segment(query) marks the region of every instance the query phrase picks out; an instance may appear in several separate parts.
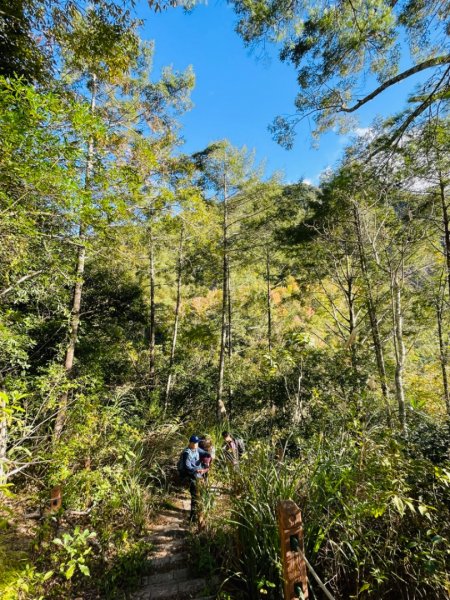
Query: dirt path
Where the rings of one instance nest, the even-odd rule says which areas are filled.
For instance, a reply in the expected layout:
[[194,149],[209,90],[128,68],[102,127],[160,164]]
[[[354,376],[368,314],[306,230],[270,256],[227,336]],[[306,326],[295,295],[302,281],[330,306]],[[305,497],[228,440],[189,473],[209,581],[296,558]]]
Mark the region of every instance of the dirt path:
[[149,556],[152,574],[143,578],[141,588],[132,595],[132,600],[214,600],[217,596],[211,595],[211,583],[202,578],[196,578],[190,574],[187,548],[186,543],[189,526],[188,519],[190,504],[190,500],[187,495],[181,495],[173,499],[171,508],[163,510],[152,529],[150,540],[154,545],[151,555]]

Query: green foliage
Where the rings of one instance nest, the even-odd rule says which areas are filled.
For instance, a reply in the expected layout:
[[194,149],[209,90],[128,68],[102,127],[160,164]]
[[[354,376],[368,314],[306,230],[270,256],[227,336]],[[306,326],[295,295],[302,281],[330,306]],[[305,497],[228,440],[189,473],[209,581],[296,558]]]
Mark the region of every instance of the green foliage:
[[121,547],[112,566],[105,572],[101,579],[100,587],[106,598],[111,599],[124,598],[127,591],[131,588],[135,587],[140,581],[140,577],[148,567],[147,560],[148,555],[151,550],[151,545],[149,542],[142,540],[135,543],[129,542],[127,532],[123,530],[120,542]]
[[136,61],[136,57],[139,41],[136,31],[137,23],[132,20],[129,12],[118,7],[114,7],[114,16],[111,20],[111,14],[106,4],[100,3],[95,7],[89,7],[85,14],[76,6],[70,6],[70,19],[64,18],[59,19],[55,28],[55,34],[58,41],[61,46],[66,68],[71,76],[94,75],[101,80],[118,80]]
[[[8,600],[16,600],[17,583],[23,575],[27,559],[28,558],[25,552],[16,548],[12,548],[5,543],[4,532],[7,525],[7,521],[3,521],[4,510],[2,505],[2,521],[1,526],[2,538],[2,542],[0,546],[0,563],[1,567],[0,576],[0,594]],[[7,516],[10,517],[10,511],[8,511]],[[5,493],[4,488],[1,493]],[[1,501],[3,505],[4,500]]]
[[24,598],[24,600],[44,600],[45,596],[45,588],[49,581],[53,575],[53,571],[48,571],[44,573],[39,572],[32,566],[27,564],[13,584],[5,588],[3,597],[7,600],[15,600],[17,597]]
[[[61,1],[36,13],[37,3],[19,1],[11,14],[0,14],[2,22],[20,34],[14,47],[6,43],[10,66],[0,63],[0,136],[0,494],[0,526],[21,550],[1,548],[0,593],[7,598],[78,598],[98,594],[123,599],[146,567],[148,524],[171,491],[174,462],[188,433],[210,433],[218,449],[223,427],[243,433],[249,449],[237,476],[217,460],[210,478],[231,493],[218,498],[212,485],[203,487],[200,502],[208,518],[201,536],[191,538],[192,562],[200,575],[219,573],[231,581],[230,592],[253,598],[282,596],[276,503],[292,497],[303,509],[307,556],[338,598],[441,598],[448,594],[449,487],[448,292],[448,155],[447,80],[440,76],[448,58],[439,59],[445,20],[436,29],[437,47],[422,43],[431,18],[444,19],[443,3],[359,1],[332,6],[308,2],[292,5],[254,0],[234,3],[243,18],[238,28],[248,42],[270,31],[287,37],[283,58],[291,60],[299,73],[298,115],[318,110],[317,130],[333,125],[337,112],[349,113],[358,78],[373,73],[384,83],[397,72],[399,31],[402,27],[412,44],[414,64],[429,60],[436,84],[428,101],[419,90],[409,111],[375,127],[372,139],[358,139],[347,151],[343,164],[325,177],[318,189],[301,182],[284,186],[278,176],[266,177],[249,150],[219,140],[190,157],[178,153],[178,116],[189,108],[194,72],[163,69],[161,79],[150,77],[153,45],[138,39],[138,24],[127,9],[111,1],[76,7]],[[30,33],[45,24],[61,75],[35,86],[45,60]],[[36,525],[24,525],[23,512],[47,513],[51,488],[62,488],[62,508]],[[223,398],[230,423],[216,422],[219,355],[224,359]],[[416,127],[402,143],[386,152],[398,132],[415,121]],[[278,131],[289,144],[291,124],[280,120]],[[417,117],[437,99],[442,103],[419,124]],[[62,430],[55,436],[55,415],[63,416]],[[80,294],[80,311],[73,301]]]
[[39,14],[37,3],[30,0],[19,0],[13,3],[3,0],[0,4],[0,29],[2,33],[0,40],[0,76],[7,77],[24,77],[28,82],[43,81],[45,75],[48,75],[48,51],[37,41],[32,32]]
[[226,544],[226,538],[220,536],[220,533],[215,532],[214,538],[194,530],[189,537],[190,561],[190,567],[193,573],[199,577],[205,577],[207,580],[217,572],[219,564],[219,556],[221,543]]
[[120,484],[122,496],[125,500],[124,504],[129,512],[132,521],[138,531],[142,530],[146,522],[146,498],[140,482],[132,477],[126,477]]
[[96,533],[92,532],[87,529],[81,531],[79,527],[75,527],[73,534],[64,533],[62,538],[53,538],[52,543],[60,547],[62,556],[58,563],[59,571],[68,580],[72,578],[77,570],[85,576],[90,576],[90,572],[85,560],[92,550],[88,545],[89,539],[96,537]]
[[447,586],[448,537],[450,530],[448,463],[438,468],[419,452],[411,459],[411,444],[392,438],[390,431],[379,427],[370,427],[356,420],[342,429],[335,425],[325,437],[322,432],[306,441],[301,434],[290,432],[287,438],[278,433],[273,444],[257,442],[250,445],[247,458],[243,460],[230,495],[228,513],[221,517],[217,506],[208,511],[207,538],[202,543],[207,549],[217,543],[221,549],[221,565],[236,583],[243,580],[246,586],[245,597],[258,598],[262,592],[267,598],[277,598],[282,594],[280,584],[281,566],[276,507],[280,500],[293,499],[301,507],[304,526],[306,555],[323,581],[330,581],[331,591],[336,598],[362,597],[391,597],[392,589],[397,597],[408,598],[412,590],[419,597],[445,597]]
[[[88,542],[97,535],[87,529],[83,530],[77,525],[72,533],[64,532],[61,538],[55,538],[48,543],[42,543],[39,556],[33,565],[26,561],[30,557],[24,552],[4,553],[1,557],[4,573],[0,583],[0,588],[3,597],[12,600],[16,598],[33,599],[55,598],[70,594],[77,579],[91,576],[88,564],[93,549]],[[51,529],[43,528],[39,534],[47,538],[51,533]],[[14,569],[9,569],[11,560],[14,560]]]
[[236,564],[231,565],[245,580],[250,598],[258,598],[264,588],[267,599],[279,597],[282,592],[280,585],[281,567],[279,552],[280,546],[276,513],[277,506],[280,501],[294,497],[299,484],[299,474],[297,470],[274,460],[273,448],[264,442],[257,442],[248,448],[248,459],[241,462],[241,469],[235,483],[235,491],[231,496],[231,512],[227,524],[236,527],[237,545],[238,550]]
[[[287,148],[292,148],[295,126],[304,119],[312,120],[316,126],[313,136],[337,125],[343,132],[353,125],[352,114],[387,88],[421,71],[431,70],[431,74],[408,99],[413,105],[398,124],[397,131],[399,137],[410,124],[430,106],[448,96],[448,79],[445,74],[449,61],[447,45],[448,27],[445,2],[390,2],[386,0],[350,0],[335,4],[306,1],[292,4],[265,0],[234,0],[233,4],[239,17],[237,31],[247,44],[268,39],[281,45],[280,59],[291,63],[296,70],[300,91],[295,100],[295,114],[290,117],[277,117],[271,127],[275,139]],[[361,89],[367,90],[367,79],[374,76],[379,84],[361,97]],[[405,69],[402,59],[408,59],[411,63]],[[431,39],[430,26],[435,34]]]
[[304,506],[305,537],[308,553],[312,560],[323,565],[325,579],[332,573],[343,579],[335,585],[335,593],[356,595],[362,592],[389,597],[389,589],[395,589],[398,596],[406,598],[419,580],[421,587],[414,592],[425,598],[429,594],[444,594],[446,586],[445,566],[446,554],[444,537],[448,535],[449,516],[441,501],[448,491],[445,481],[436,484],[433,491],[423,493],[430,487],[425,482],[435,478],[435,467],[422,457],[412,461],[408,457],[404,447],[390,437],[389,433],[381,430],[367,430],[363,428],[341,434],[340,438],[323,438],[311,458],[307,487],[301,495]]

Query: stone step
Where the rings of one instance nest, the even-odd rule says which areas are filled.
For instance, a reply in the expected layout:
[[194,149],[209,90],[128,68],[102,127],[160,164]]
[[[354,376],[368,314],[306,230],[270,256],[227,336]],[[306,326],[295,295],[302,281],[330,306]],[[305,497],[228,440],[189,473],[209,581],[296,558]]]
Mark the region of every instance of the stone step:
[[175,569],[179,567],[188,563],[189,557],[188,552],[178,552],[178,553],[160,557],[155,558],[151,558],[150,566],[152,571],[156,573],[159,572],[164,573],[172,569]]
[[166,528],[158,530],[153,530],[152,534],[151,534],[150,538],[152,542],[157,543],[161,540],[166,541],[169,539],[177,539],[181,537],[185,537],[188,531],[187,528],[182,527],[174,529],[173,528],[169,529]]
[[182,536],[166,536],[162,535],[158,536],[151,536],[151,542],[153,545],[156,552],[166,546],[171,546],[175,547],[178,544],[183,544],[187,535],[185,534]]
[[190,500],[186,498],[182,497],[183,498],[178,498],[174,500],[171,504],[170,509],[173,510],[181,511],[185,511],[190,509]]
[[155,523],[151,528],[151,532],[170,531],[176,531],[180,529],[186,529],[186,521],[183,517],[178,519],[168,519],[160,523]]
[[162,573],[163,572],[158,572],[150,576],[144,577],[143,583],[146,587],[175,582],[179,583],[183,581],[188,581],[190,578],[190,570],[186,567],[181,568],[174,568],[169,571]]
[[162,510],[158,515],[167,519],[176,519],[176,520],[184,518],[184,509],[180,508],[177,508],[173,507],[174,508],[166,508]]
[[156,543],[152,552],[152,558],[159,558],[176,554],[184,550],[185,543],[185,539],[175,539],[171,538],[169,541],[158,544]]
[[200,578],[181,582],[172,581],[168,583],[149,586],[146,586],[133,595],[133,600],[189,600],[198,597],[198,595],[206,589],[207,585],[205,579]]

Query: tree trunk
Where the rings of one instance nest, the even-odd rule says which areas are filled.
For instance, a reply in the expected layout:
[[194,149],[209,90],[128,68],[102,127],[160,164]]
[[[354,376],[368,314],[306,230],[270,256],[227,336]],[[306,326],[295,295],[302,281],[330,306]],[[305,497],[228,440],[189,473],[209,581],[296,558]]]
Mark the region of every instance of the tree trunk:
[[[269,355],[271,364],[272,364],[272,316],[271,293],[271,282],[270,259],[270,253],[268,248],[266,248],[266,298],[267,320],[267,342]],[[276,407],[273,398],[270,380],[268,383],[268,403],[270,407],[272,416],[274,416],[276,412]]]
[[217,416],[219,421],[226,419],[226,409],[223,400],[223,389],[225,366],[225,356],[227,332],[227,289],[226,291],[227,283],[226,284],[227,276],[226,274],[227,270],[227,259],[224,254],[223,261],[223,280],[222,291],[223,295],[222,302],[221,337],[220,348],[218,382],[217,397]]
[[[77,257],[76,276],[73,295],[70,324],[69,342],[66,351],[64,367],[67,377],[71,374],[73,367],[78,333],[80,321],[80,314],[86,255],[85,236],[85,229],[83,223],[80,222],[78,236],[78,248]],[[60,399],[56,417],[53,435],[55,440],[59,439],[63,429],[67,413],[68,397],[67,391],[62,394]],[[90,189],[93,174],[94,140],[91,136],[88,145],[85,175],[85,190]],[[95,75],[91,75],[91,100],[90,109],[91,113],[95,113],[97,89],[97,80]]]
[[[445,400],[446,404],[447,412],[450,418],[450,398],[448,386],[447,370],[448,358],[443,337],[442,325],[443,321],[443,309],[444,301],[440,302],[438,299],[437,311],[438,329],[440,353],[440,359],[442,374]],[[450,300],[450,230],[448,210],[445,193],[445,182],[441,172],[439,169],[439,187],[442,210],[442,216],[444,231],[444,239],[447,274],[447,279],[449,298]]]
[[450,227],[449,222],[448,207],[446,203],[445,192],[445,183],[441,171],[439,171],[439,183],[440,195],[442,210],[442,215],[444,230],[444,238],[445,252],[447,271],[447,281],[448,285],[449,297],[450,299]]
[[348,344],[350,351],[351,364],[353,371],[357,372],[356,341],[356,325],[355,302],[355,295],[353,287],[353,282],[352,267],[350,263],[350,258],[347,254],[346,259],[346,270],[345,279],[346,287],[342,286],[347,301],[348,311],[348,316],[349,338]]
[[7,479],[6,464],[7,447],[8,439],[8,428],[6,408],[6,394],[2,387],[0,387],[0,456],[0,486],[5,484]]
[[[227,329],[227,346],[228,368],[228,373],[230,373],[233,347],[232,326],[232,312],[231,289],[231,280],[230,265],[230,261],[228,258],[227,271],[227,314],[228,318]],[[231,384],[230,378],[228,378],[228,418],[231,422],[232,414],[232,398],[233,392]]]
[[176,300],[174,318],[174,323],[172,335],[171,349],[170,353],[168,378],[166,387],[164,413],[166,412],[168,407],[173,377],[173,369],[175,357],[179,321],[179,317],[181,304],[181,289],[183,266],[183,256],[184,234],[184,227],[182,226],[180,236],[177,266],[177,285]]
[[[80,225],[78,237],[80,241],[77,257],[76,279],[74,288],[72,305],[70,326],[69,341],[66,352],[64,368],[68,377],[71,374],[73,367],[80,320],[81,301],[85,266],[86,250],[84,242],[85,240],[83,228]],[[66,391],[61,396],[57,413],[54,430],[54,434],[55,440],[59,438],[62,432],[66,418],[68,401],[68,392]]]
[[270,258],[269,251],[267,248],[266,253],[266,282],[267,286],[266,291],[267,322],[267,335],[268,351],[270,355],[272,351],[272,317],[271,294],[271,290],[270,275],[271,277],[270,268]]
[[225,405],[223,401],[223,392],[225,368],[225,359],[227,336],[227,312],[229,295],[228,294],[228,264],[229,260],[228,253],[228,214],[226,177],[224,175],[223,224],[223,256],[222,279],[222,303],[221,326],[220,354],[219,359],[217,397],[217,416],[219,423],[226,419],[227,413]]
[[398,405],[398,411],[400,424],[402,429],[405,434],[407,433],[407,426],[404,389],[403,377],[406,353],[403,337],[403,319],[401,299],[401,286],[399,280],[398,269],[391,276],[391,286],[394,332],[393,330],[395,357],[396,361],[395,376],[396,397]]
[[383,397],[385,402],[389,422],[390,420],[389,388],[388,390],[383,349],[378,324],[378,320],[375,302],[373,297],[372,288],[367,262],[363,240],[362,230],[358,205],[354,202],[353,204],[355,227],[357,235],[359,255],[361,269],[366,289],[366,301],[375,353],[378,373]]
[[[154,391],[156,383],[155,376],[155,347],[156,335],[155,331],[156,323],[155,294],[155,270],[154,241],[152,224],[150,221],[149,230],[149,275],[150,297],[149,328],[149,390]],[[150,214],[150,219],[152,219],[154,215]]]
[[448,358],[447,350],[444,342],[443,329],[443,301],[437,298],[436,305],[436,309],[438,332],[440,355],[440,362],[442,374],[444,397],[448,416],[450,417],[450,399],[448,383],[448,376],[447,372]]
[[295,401],[293,413],[293,421],[296,426],[302,421],[303,417],[302,387],[303,371],[303,359],[300,359],[300,368],[298,377],[297,382],[297,387],[296,392],[294,397]]

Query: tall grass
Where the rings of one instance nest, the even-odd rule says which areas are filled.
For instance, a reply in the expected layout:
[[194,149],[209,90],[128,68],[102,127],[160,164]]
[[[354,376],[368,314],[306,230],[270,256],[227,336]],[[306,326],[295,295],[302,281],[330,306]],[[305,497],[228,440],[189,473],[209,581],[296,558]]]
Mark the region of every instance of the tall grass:
[[392,435],[392,431],[377,427],[370,430],[347,431],[316,445],[306,485],[300,496],[300,503],[304,510],[305,536],[307,553],[325,580],[329,580],[333,592],[337,598],[383,598],[395,600],[444,599],[450,597],[450,587],[446,563],[450,557],[447,540],[450,532],[450,479],[448,473],[424,458],[410,458],[408,447]]
[[[245,585],[244,598],[277,600],[282,597],[280,551],[276,509],[281,500],[293,499],[303,511],[306,555],[336,599],[443,600],[450,598],[450,581],[448,565],[450,557],[450,470],[447,463],[434,464],[387,428],[365,426],[355,422],[354,429],[336,430],[327,436],[321,433],[306,440],[291,437],[288,452],[283,462],[278,462],[271,443],[259,441],[249,444],[248,455],[241,463],[241,472],[230,482],[229,511],[219,524],[210,527],[210,534],[226,544],[222,563],[228,575]],[[317,599],[321,597],[320,590],[315,589]]]
[[236,550],[230,562],[246,584],[248,597],[252,599],[264,597],[276,599],[282,597],[281,579],[280,544],[276,513],[277,506],[280,501],[288,499],[295,499],[300,482],[300,474],[295,466],[279,462],[275,459],[272,447],[265,443],[259,442],[250,446],[247,456],[241,463],[241,469],[234,482],[234,490],[231,495],[231,511],[226,523],[235,529],[236,543]]

